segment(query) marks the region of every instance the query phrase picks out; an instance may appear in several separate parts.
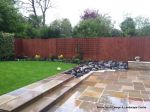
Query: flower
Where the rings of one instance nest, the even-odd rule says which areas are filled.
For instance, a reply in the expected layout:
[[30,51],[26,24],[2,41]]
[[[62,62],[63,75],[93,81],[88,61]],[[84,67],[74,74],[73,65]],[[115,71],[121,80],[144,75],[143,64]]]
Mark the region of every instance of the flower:
[[40,55],[36,54],[35,57],[37,59],[41,58],[40,57]]
[[59,59],[63,59],[64,57],[62,54],[58,56]]

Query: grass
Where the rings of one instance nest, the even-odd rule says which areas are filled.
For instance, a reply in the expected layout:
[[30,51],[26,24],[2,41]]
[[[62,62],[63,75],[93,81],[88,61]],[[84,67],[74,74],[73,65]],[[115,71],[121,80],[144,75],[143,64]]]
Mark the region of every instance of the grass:
[[[77,65],[73,64],[71,64],[59,62],[55,62],[37,61],[3,61],[5,62],[0,62],[0,95],[2,95],[3,94],[19,88],[32,83],[50,76],[56,75],[57,73],[71,68]],[[56,67],[61,67],[62,69],[61,71],[57,71]]]

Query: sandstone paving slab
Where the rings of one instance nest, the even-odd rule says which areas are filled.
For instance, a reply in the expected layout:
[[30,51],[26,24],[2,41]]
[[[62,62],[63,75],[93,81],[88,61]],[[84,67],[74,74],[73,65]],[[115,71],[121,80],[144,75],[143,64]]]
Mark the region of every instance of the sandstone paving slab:
[[[45,84],[47,83],[42,83],[36,82],[38,83],[34,83],[29,85],[23,88],[30,89],[34,89],[44,84]],[[49,81],[48,80],[48,82],[49,82]]]
[[36,87],[33,89],[31,90],[38,91],[43,92],[43,93],[49,90],[62,83],[64,81],[58,80],[53,80],[49,82]]
[[51,110],[47,111],[48,112],[73,112],[73,109],[71,108],[64,108],[60,107],[56,107]]
[[[141,71],[128,70],[130,71],[124,71],[108,72],[100,73],[96,72],[94,76],[94,71],[91,76],[87,77],[79,86],[83,88],[80,94],[76,98],[72,99],[73,101],[78,100],[82,102],[80,104],[73,112],[89,112],[87,111],[91,109],[86,109],[86,107],[80,105],[83,105],[82,103],[84,102],[93,103],[96,105],[96,103],[101,104],[102,104],[105,106],[109,105],[112,106],[135,106],[141,103],[142,103],[141,106],[144,105],[149,105],[149,95],[150,97],[149,90],[150,92],[149,85],[149,80],[147,80],[145,79],[150,77],[145,73],[146,77],[142,76],[144,74],[140,74],[145,71],[139,72]],[[100,112],[131,112],[134,110],[124,109],[120,109],[110,110],[102,109],[102,111]],[[101,88],[104,90],[99,94],[96,92],[88,89],[90,88]],[[69,100],[71,96],[62,101],[60,105],[64,105],[67,101],[68,105],[71,100]],[[94,107],[92,112],[96,111],[97,107],[92,106]],[[56,104],[55,106],[62,108],[61,106]],[[148,109],[144,111],[147,112],[149,112]],[[83,108],[81,110],[80,106]],[[138,108],[137,112],[139,111],[140,112]],[[76,91],[77,89],[73,90]],[[143,110],[140,111],[143,112]],[[66,111],[61,111],[64,112]]]
[[55,99],[60,96],[66,92],[71,88],[66,86],[62,86],[60,87],[56,90],[54,91],[50,91],[45,94],[45,97],[47,97]]
[[128,109],[120,107],[121,106],[117,106],[106,104],[105,103],[103,111],[100,112],[129,112]]
[[82,81],[82,85],[89,86],[93,86],[97,83],[96,82],[92,82],[85,80],[83,83]]
[[[102,108],[100,108],[104,105],[103,104],[99,104],[92,102],[84,102],[86,101],[82,102],[80,106],[73,111],[76,112],[101,112],[102,110]],[[99,107],[99,108],[98,109],[98,107]]]
[[150,111],[150,100],[144,100],[144,106],[146,106],[146,109]]
[[104,108],[102,112],[104,111],[105,112],[128,112],[126,108],[120,108],[123,107],[127,107],[128,105],[127,99],[114,97],[108,95],[104,95],[100,98],[99,103],[100,103],[104,104]]
[[[103,88],[100,88],[88,86],[86,89],[79,98],[80,99],[84,99],[88,100],[89,99],[94,100],[96,98],[100,98],[98,97],[102,94]],[[87,98],[86,99],[86,97],[87,97]]]
[[134,87],[132,86],[122,86],[121,91],[135,90],[134,89]]
[[[78,108],[82,101],[74,99],[72,96],[71,98],[70,98],[64,103],[63,103],[60,105],[58,106],[57,104],[57,109],[55,106],[55,111],[58,112],[60,112],[60,109],[63,109],[63,112],[65,112],[69,110],[71,111],[69,112],[73,112],[73,109],[74,111],[77,107]],[[67,109],[67,110],[66,111],[66,109]],[[49,111],[48,110],[48,112],[49,112]]]
[[106,88],[104,89],[109,90],[111,90],[118,91],[122,89],[122,86],[118,84],[107,84]]
[[141,94],[149,94],[150,96],[150,91],[141,91]]
[[74,105],[72,104],[80,105],[78,103],[82,101],[78,100],[78,97],[82,94],[83,90],[81,89],[76,89],[76,91],[73,90],[72,92],[68,93],[68,95],[64,96],[65,97],[58,102],[57,103],[55,106],[60,107],[69,107],[66,105]]
[[93,102],[97,102],[99,98],[96,97],[84,96],[83,95],[79,97],[78,100],[86,101]]
[[101,88],[105,88],[107,85],[108,84],[100,83],[96,83],[94,87]]
[[66,86],[73,87],[74,86],[78,83],[81,82],[81,79],[75,78],[74,79],[63,85]]
[[16,98],[15,96],[9,95],[2,95],[0,98],[0,105],[1,105],[8,102],[9,101],[10,101]]
[[[24,109],[22,110],[25,112],[27,112],[27,110],[31,110],[30,109],[34,111],[33,112],[35,111],[33,110],[39,111],[41,111],[53,103],[57,101],[57,99],[61,97],[61,95],[62,97],[64,93],[65,94],[70,88],[71,87],[63,86],[62,87],[58,87],[56,90],[51,92],[52,91],[47,92],[46,94],[42,96],[44,98],[41,98],[34,103],[28,107],[27,107]],[[46,100],[50,99],[50,101],[43,102],[46,101],[41,99],[48,99]],[[37,106],[41,104],[43,106]]]
[[141,95],[140,91],[129,91],[129,97],[134,98],[141,98]]
[[20,89],[15,90],[9,93],[7,93],[7,95],[18,96],[22,95],[23,94],[28,92],[29,90],[24,88],[20,88]]
[[15,109],[25,103],[36,97],[41,94],[41,92],[33,91],[28,91],[28,92],[21,95],[16,98],[11,100],[7,102],[2,104],[1,106],[0,104],[0,109],[4,110],[11,111]]
[[125,86],[133,86],[133,83],[132,82],[120,81],[119,80],[115,82],[112,83],[115,84]]
[[46,78],[48,79],[44,79],[36,82],[37,83],[43,84],[48,82],[54,79],[50,78]]
[[91,76],[85,81],[93,82],[97,83],[98,81],[99,83],[98,76]]
[[42,109],[51,103],[53,100],[52,98],[46,98],[44,97],[42,98],[36,102],[35,101],[34,105],[29,105],[28,108],[22,109],[21,112],[40,112],[41,110]]
[[[50,78],[39,81],[24,87],[11,92],[6,94],[7,95],[3,95],[6,97],[0,97],[1,101],[0,102],[1,102],[0,109],[6,110],[10,110],[10,111],[15,109],[24,104],[39,96],[58,85],[71,78],[73,76],[69,76],[69,75],[64,77],[64,78],[61,77],[65,75],[63,74],[64,75],[57,76],[57,78],[53,79],[55,78],[50,79]],[[19,102],[21,103],[18,103]]]

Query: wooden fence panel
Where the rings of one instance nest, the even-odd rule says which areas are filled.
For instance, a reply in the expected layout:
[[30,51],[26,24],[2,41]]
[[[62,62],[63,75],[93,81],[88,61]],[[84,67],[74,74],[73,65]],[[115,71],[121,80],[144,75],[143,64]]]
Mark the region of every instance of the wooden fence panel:
[[25,39],[19,40],[21,39],[16,39],[15,44],[15,50],[16,56],[21,56],[19,55],[25,56],[32,57],[36,55],[37,54],[41,55],[43,57],[57,56],[61,54],[63,54],[65,58],[71,58],[78,55],[79,53],[83,53],[84,59],[101,60],[124,60],[122,61],[134,60],[135,55],[136,56],[138,56],[142,57],[142,60],[149,61],[150,61],[150,49],[149,51],[150,45],[150,38],[142,38],[137,37],[127,38],[126,37],[122,38],[123,37],[117,38],[112,38],[109,37],[105,38],[69,38],[49,39]]
[[146,38],[143,40],[145,40],[144,43],[144,49],[142,53],[143,53],[143,60],[150,61],[150,39]]
[[23,48],[22,52],[23,56],[33,57],[37,54],[38,54],[42,57],[49,57],[53,55],[56,55],[56,39],[50,39],[52,40],[46,39],[30,39],[32,40],[28,39],[23,39],[23,40],[22,44]]
[[22,39],[15,39],[14,45],[15,53],[15,54],[16,57],[20,57],[24,54],[22,54],[23,48],[22,43]]

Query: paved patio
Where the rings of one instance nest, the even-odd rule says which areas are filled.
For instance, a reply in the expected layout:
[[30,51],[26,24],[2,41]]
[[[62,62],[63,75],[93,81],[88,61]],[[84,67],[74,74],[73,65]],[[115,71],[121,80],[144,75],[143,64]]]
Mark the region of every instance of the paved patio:
[[78,86],[69,93],[61,100],[54,105],[48,112],[150,112],[150,71],[136,70],[129,70],[125,71],[106,72],[102,73],[94,73],[89,77],[85,80]]

